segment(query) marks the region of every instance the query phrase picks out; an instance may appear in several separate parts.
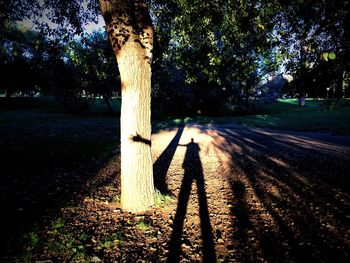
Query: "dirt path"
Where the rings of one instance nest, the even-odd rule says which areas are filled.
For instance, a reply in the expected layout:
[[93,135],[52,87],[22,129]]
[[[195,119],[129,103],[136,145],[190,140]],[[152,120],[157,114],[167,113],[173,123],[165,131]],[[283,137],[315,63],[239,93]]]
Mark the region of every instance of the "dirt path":
[[222,261],[255,262],[307,261],[329,262],[333,261],[344,262],[348,259],[350,219],[349,186],[350,138],[311,133],[290,133],[260,129],[251,129],[237,125],[215,126],[189,125],[176,131],[159,133],[153,137],[154,160],[160,157],[162,152],[168,152],[168,170],[166,176],[166,182],[169,191],[178,201],[171,212],[170,223],[172,230],[169,245],[169,254],[171,260],[196,261],[202,259],[207,262]]
[[[177,145],[169,145],[176,148],[166,176],[166,184],[168,185],[169,191],[178,201],[172,209],[170,221],[172,225],[172,232],[169,244],[169,258],[175,261],[179,260],[182,251],[181,258],[193,261],[199,261],[202,257],[208,261],[213,262],[218,258],[222,259],[226,258],[229,254],[234,252],[230,236],[232,232],[232,225],[230,221],[230,209],[227,205],[227,196],[230,192],[228,182],[221,177],[218,173],[222,168],[224,155],[219,153],[213,146],[213,138],[207,134],[202,133],[199,129],[186,127],[180,128],[181,138],[179,135],[179,131],[162,133],[155,135],[154,140],[153,153],[161,153],[170,138],[178,137],[179,140]],[[160,158],[155,154],[155,159]]]

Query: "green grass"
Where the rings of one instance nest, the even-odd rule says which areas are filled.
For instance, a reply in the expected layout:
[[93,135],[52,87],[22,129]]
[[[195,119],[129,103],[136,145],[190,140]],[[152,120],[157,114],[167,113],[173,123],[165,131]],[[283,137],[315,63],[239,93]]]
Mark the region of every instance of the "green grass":
[[[87,112],[89,113],[100,112],[104,112],[108,111],[108,107],[104,99],[94,99],[94,103],[89,104],[89,106]],[[110,102],[114,113],[120,113],[121,107],[121,99],[111,99]]]
[[149,230],[150,226],[145,222],[141,221],[137,224],[137,226],[140,230],[145,231]]
[[19,167],[26,167],[26,173],[37,175],[43,174],[54,167],[63,167],[67,170],[77,168],[83,165],[87,165],[93,160],[97,160],[110,153],[117,147],[115,142],[98,140],[94,141],[89,140],[70,142],[63,142],[60,140],[56,140],[46,141],[42,143],[33,142],[29,140],[21,141],[21,144],[17,145],[5,145],[3,151],[6,155],[5,161],[0,161],[2,164],[2,169],[6,169],[11,170],[11,164],[16,162]]
[[258,105],[257,114],[244,115],[224,117],[208,117],[204,116],[198,117],[188,118],[186,123],[208,123],[219,124],[236,123],[252,127],[256,127],[273,128],[285,130],[304,131],[327,132],[346,135],[350,134],[350,101],[349,99],[338,101],[328,102],[324,100],[307,99],[305,107],[298,107],[298,99],[281,99],[278,102],[264,106]]
[[[0,110],[39,110],[48,112],[63,113],[65,112],[65,110],[62,103],[61,103],[53,97],[41,96],[43,97],[12,97],[10,98],[0,97]],[[89,99],[88,108],[80,113],[105,113],[108,111],[108,107],[104,99],[96,98]],[[115,98],[110,100],[111,106],[114,113],[120,113],[121,105],[121,99]]]
[[[344,100],[334,103],[335,102],[328,103],[323,100],[307,99],[305,107],[299,107],[297,99],[282,99],[275,103],[268,105],[256,105],[256,114],[225,117],[209,117],[205,116],[197,117],[173,118],[165,118],[153,122],[152,129],[155,134],[158,130],[170,129],[177,127],[182,123],[186,124],[195,123],[211,123],[222,124],[234,122],[252,127],[258,127],[275,128],[287,130],[328,132],[339,134],[350,134],[350,100]],[[35,118],[35,124],[59,123],[63,122],[68,123],[76,123],[80,121],[81,116],[63,114],[63,110],[59,104],[51,98],[44,97],[38,98],[11,98],[11,101],[6,101],[6,98],[0,98],[0,108],[4,110],[0,117],[0,124],[12,122],[20,122],[26,126],[33,126],[32,120]],[[96,99],[94,104],[90,105],[87,114],[102,112],[108,110],[103,99]],[[93,115],[83,115],[86,120],[110,123],[112,119],[101,116]],[[116,99],[111,102],[116,113],[120,111],[120,100]],[[42,112],[54,112],[60,114],[48,114],[44,115],[36,114]],[[118,117],[114,116],[112,120],[119,122]],[[29,117],[32,111],[35,115],[33,118]]]
[[154,195],[155,205],[156,207],[160,207],[165,206],[170,203],[171,203],[172,199],[172,197],[170,195],[162,194],[160,191],[156,190]]
[[63,111],[63,106],[56,100],[52,97],[48,97],[42,96],[44,97],[12,97],[10,98],[0,97],[0,109],[21,110],[27,109],[37,110],[58,111]]
[[263,127],[283,129],[289,130],[306,131],[329,132],[339,134],[350,134],[350,108],[347,101],[344,101],[331,106],[331,107],[322,100],[306,100],[306,107],[299,107],[296,99],[293,100],[289,99],[287,100],[280,100],[276,103],[268,106],[263,114],[259,114],[246,116],[239,116],[235,118],[238,123],[255,127]]

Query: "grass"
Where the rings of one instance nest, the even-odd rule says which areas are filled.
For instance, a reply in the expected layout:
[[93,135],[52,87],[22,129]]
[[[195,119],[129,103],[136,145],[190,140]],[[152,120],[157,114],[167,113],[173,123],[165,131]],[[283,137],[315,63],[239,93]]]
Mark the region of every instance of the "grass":
[[303,131],[326,132],[337,134],[350,135],[350,100],[335,101],[331,102],[323,100],[307,99],[305,107],[299,107],[297,99],[282,99],[277,102],[263,107],[259,106],[259,114],[212,118],[206,117],[194,117],[187,122],[204,123],[225,124],[233,122],[251,127],[275,128],[285,130]]
[[[275,128],[288,130],[328,132],[339,134],[350,134],[350,100],[343,100],[339,102],[311,99],[307,99],[305,107],[298,107],[298,103],[297,99],[282,99],[277,102],[266,106],[262,105],[256,106],[257,110],[257,114],[213,118],[204,116],[197,117],[175,118],[165,118],[153,122],[152,128],[154,132],[179,126],[180,124],[199,123],[210,123],[223,124],[233,122],[252,127],[258,127]],[[53,99],[48,97],[39,97],[37,98],[10,98],[10,100],[4,98],[0,98],[0,107],[4,112],[0,116],[0,124],[16,123],[19,122],[28,126],[33,126],[33,118],[34,120],[34,125],[48,125],[48,122],[55,124],[59,123],[70,124],[78,123],[83,119],[90,121],[97,121],[100,123],[110,123],[112,120],[104,116],[93,115],[107,110],[104,100],[99,99],[95,99],[95,103],[89,105],[89,109],[84,116],[64,114],[64,111],[61,105]],[[120,106],[120,99],[112,100],[112,104],[115,112],[119,112]],[[113,121],[119,123],[118,117],[114,116]],[[42,113],[56,113],[54,114],[40,114]]]
[[30,109],[41,110],[54,111],[63,110],[63,107],[58,101],[51,97],[12,97],[10,98],[0,97],[0,109],[17,110]]
[[349,101],[344,101],[337,104],[331,104],[327,103],[323,100],[306,100],[306,107],[299,107],[296,99],[290,99],[286,100],[280,100],[276,103],[268,106],[265,110],[264,114],[251,115],[247,116],[240,116],[235,118],[237,122],[248,126],[259,127],[278,128],[287,130],[308,131],[327,132],[339,134],[350,134],[350,112]]
[[154,195],[155,205],[156,207],[160,207],[164,206],[168,204],[172,201],[172,197],[170,195],[162,194],[160,191],[156,190]]
[[[2,224],[0,231],[4,234],[0,241],[2,246],[0,254],[7,249],[3,244],[14,244],[8,254],[12,254],[25,252],[24,258],[18,262],[34,262],[30,255],[35,252],[38,246],[42,246],[40,236],[35,229],[47,224],[50,219],[56,215],[60,208],[74,203],[85,190],[85,183],[97,173],[102,165],[109,161],[113,156],[117,155],[116,151],[119,140],[119,123],[118,118],[99,115],[79,115],[67,114],[60,110],[55,102],[46,98],[13,98],[16,102],[11,106],[2,104],[4,101],[0,98],[0,155],[0,171],[2,183],[0,185],[0,199],[4,201],[0,208],[0,213],[7,215],[0,220]],[[82,254],[80,244],[71,247],[78,237],[74,239],[67,234],[62,242],[52,242],[51,246],[67,251],[76,257]],[[53,231],[61,232],[62,222],[58,221],[52,225]]]
[[149,226],[146,222],[140,221],[137,225],[137,226],[140,230],[145,231],[149,230]]
[[[29,110],[27,109],[36,110],[44,110],[48,112],[63,112],[65,111],[62,103],[61,103],[53,97],[41,96],[43,97],[12,97],[10,98],[0,97],[0,109],[5,110]],[[108,107],[104,99],[98,98],[91,98],[87,108],[83,113],[104,113],[108,111]],[[115,98],[110,100],[111,106],[114,113],[119,113],[121,106],[121,99]]]
[[61,218],[57,218],[57,219],[53,221],[50,230],[48,232],[51,238],[51,240],[46,244],[47,248],[53,251],[57,251],[57,253],[61,255],[65,255],[72,260],[76,262],[86,260],[86,253],[84,243],[88,238],[88,236],[84,231],[78,238],[72,233],[66,229],[65,223]]

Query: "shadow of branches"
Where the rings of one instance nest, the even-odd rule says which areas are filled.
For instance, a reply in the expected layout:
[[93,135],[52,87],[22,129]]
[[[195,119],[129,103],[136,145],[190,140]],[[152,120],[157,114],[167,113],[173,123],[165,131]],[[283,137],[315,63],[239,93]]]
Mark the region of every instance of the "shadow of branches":
[[240,260],[248,262],[348,262],[350,258],[350,198],[349,194],[350,184],[350,173],[348,169],[349,157],[349,141],[347,137],[343,143],[341,138],[322,136],[317,134],[276,132],[260,129],[251,129],[237,126],[236,128],[223,128],[213,129],[209,133],[214,139],[214,145],[228,157],[230,170],[227,176],[234,197],[230,200],[232,221],[236,229],[234,237],[239,244],[237,248]]

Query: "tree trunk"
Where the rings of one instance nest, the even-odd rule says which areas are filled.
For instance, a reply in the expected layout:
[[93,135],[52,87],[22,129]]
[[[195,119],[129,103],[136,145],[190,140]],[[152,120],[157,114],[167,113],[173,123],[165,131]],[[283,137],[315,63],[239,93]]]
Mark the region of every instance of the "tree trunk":
[[151,88],[151,55],[153,44],[153,29],[145,1],[100,0],[101,8],[111,43],[117,59],[121,79],[122,95],[121,120],[121,200],[122,208],[128,211],[135,212],[141,212],[150,208],[154,203],[154,194],[153,175],[151,153]]

